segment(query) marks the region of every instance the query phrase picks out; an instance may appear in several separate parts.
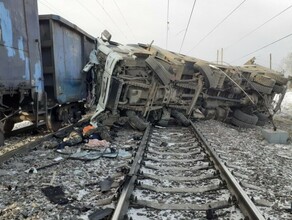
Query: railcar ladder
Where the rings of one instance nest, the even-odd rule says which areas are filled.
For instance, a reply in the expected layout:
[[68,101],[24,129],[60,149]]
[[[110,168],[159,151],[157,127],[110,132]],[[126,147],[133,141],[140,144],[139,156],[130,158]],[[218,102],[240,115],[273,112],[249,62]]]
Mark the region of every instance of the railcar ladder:
[[[38,127],[42,125],[47,124],[48,111],[47,104],[47,94],[45,91],[43,94],[43,100],[41,101],[38,101],[38,92],[35,92],[35,98],[34,96],[35,104],[35,126]],[[41,104],[42,101],[42,105]]]

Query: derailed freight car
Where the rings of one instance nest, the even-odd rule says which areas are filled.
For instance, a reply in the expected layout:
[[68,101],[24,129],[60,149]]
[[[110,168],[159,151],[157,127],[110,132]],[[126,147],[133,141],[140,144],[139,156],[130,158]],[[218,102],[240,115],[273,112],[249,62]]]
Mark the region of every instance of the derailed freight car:
[[49,110],[47,124],[50,130],[58,130],[60,127],[62,122],[73,122],[79,120],[84,112],[84,105],[88,101],[88,91],[87,76],[82,71],[83,66],[87,63],[89,54],[95,48],[95,39],[78,27],[61,17],[56,15],[41,15],[39,17],[42,59],[44,84],[44,89],[47,95],[47,103],[46,105]]
[[[99,100],[95,114],[92,118],[92,124],[113,122],[126,115],[131,125],[141,129],[145,128],[142,118],[165,126],[171,118],[175,118],[184,124],[188,124],[187,118],[213,118],[224,121],[229,121],[238,126],[245,127],[252,127],[256,125],[263,125],[268,119],[273,114],[278,110],[286,91],[287,79],[273,71],[253,64],[237,67],[215,64],[166,50],[155,46],[142,44],[134,45],[123,45],[110,41],[110,34],[106,33],[102,37],[97,39],[97,49],[91,53],[95,55],[95,59],[88,64],[93,66],[101,85],[97,93]],[[273,100],[276,94],[280,94],[280,98],[276,104]]]
[[3,145],[3,133],[7,133],[11,131],[15,123],[25,120],[31,121],[37,126],[45,123],[52,130],[56,130],[60,127],[62,122],[65,122],[79,119],[84,109],[84,103],[87,98],[87,88],[86,75],[82,71],[83,66],[85,65],[91,50],[95,47],[94,38],[66,20],[58,16],[51,15],[38,17],[37,1],[12,0],[5,0],[0,2],[0,79],[0,138]]
[[7,131],[12,129],[14,125],[14,120],[11,119],[20,112],[18,108],[22,107],[26,111],[31,108],[31,101],[39,102],[42,100],[44,89],[41,60],[40,41],[38,24],[37,1],[23,1],[25,0],[13,1],[5,0],[0,2],[0,71],[0,132],[2,143],[3,141],[3,130]]

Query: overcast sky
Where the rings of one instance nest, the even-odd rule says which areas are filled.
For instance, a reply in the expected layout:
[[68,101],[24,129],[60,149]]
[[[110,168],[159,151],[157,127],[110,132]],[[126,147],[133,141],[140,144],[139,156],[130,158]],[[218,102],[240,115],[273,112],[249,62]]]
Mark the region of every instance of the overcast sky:
[[[266,48],[247,56],[244,56],[264,46],[292,33],[292,7],[279,16],[269,22],[253,33],[241,40],[240,39],[253,30],[280,12],[292,5],[292,0],[247,0],[228,18],[203,40],[202,39],[212,30],[234,9],[244,0],[197,0],[183,46],[182,47],[181,53],[209,61],[216,61],[217,53],[217,49],[224,48],[224,61],[234,65],[240,65],[250,58],[256,56],[256,62],[262,65],[269,66],[269,54],[272,53],[272,62],[273,68],[280,70],[283,65],[283,60],[288,54],[292,52],[292,36],[282,40]],[[167,42],[167,0],[54,0],[38,0],[39,10],[39,14],[58,14],[83,29],[88,33],[96,37],[105,29],[109,30],[112,34],[112,40],[125,44],[132,43],[150,43],[153,39],[155,45],[174,51],[179,52],[192,8],[194,0],[169,0],[169,16],[168,45]]]

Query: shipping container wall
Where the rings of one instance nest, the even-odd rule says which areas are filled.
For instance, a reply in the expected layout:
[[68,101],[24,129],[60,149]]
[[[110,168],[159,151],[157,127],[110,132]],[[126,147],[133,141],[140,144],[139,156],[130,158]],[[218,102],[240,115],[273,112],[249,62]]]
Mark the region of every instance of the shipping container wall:
[[4,94],[21,88],[26,89],[33,89],[33,91],[39,92],[39,96],[40,98],[44,88],[43,81],[41,61],[40,42],[38,19],[37,0],[16,0],[18,1],[5,0],[0,2],[0,81],[1,93]]
[[87,94],[86,89],[86,74],[82,72],[82,70],[88,59],[91,50],[94,49],[94,38],[83,31],[73,24],[58,16],[54,15],[42,15],[40,18],[40,26],[43,64],[45,81],[45,89],[47,92],[50,106],[56,102],[60,104],[86,99]]

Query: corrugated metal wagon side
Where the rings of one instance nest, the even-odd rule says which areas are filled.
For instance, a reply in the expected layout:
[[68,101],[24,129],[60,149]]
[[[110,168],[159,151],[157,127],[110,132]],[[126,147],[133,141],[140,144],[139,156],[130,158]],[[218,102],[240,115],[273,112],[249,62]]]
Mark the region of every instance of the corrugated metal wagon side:
[[42,55],[45,84],[45,91],[47,92],[49,105],[53,105],[56,103],[61,104],[78,101],[82,100],[86,98],[86,84],[85,80],[86,76],[82,71],[83,68],[92,49],[94,49],[94,38],[73,24],[59,16],[53,15],[39,15]]
[[49,113],[48,124],[51,130],[59,129],[61,121],[67,121],[78,120],[82,111],[83,105],[87,97],[86,74],[81,71],[86,63],[90,53],[95,46],[95,39],[91,36],[73,24],[61,17],[56,15],[41,15],[39,18],[41,41],[42,61],[44,73],[44,85],[47,96]]
[[40,40],[39,31],[38,18],[37,1],[17,0],[19,1],[3,0],[0,3],[0,88],[0,111],[1,127],[2,133],[6,131],[12,130],[15,120],[21,120],[14,115],[19,115],[19,108],[21,107],[23,111],[30,111],[32,108],[32,103],[35,98],[41,101],[44,89],[41,62]]

